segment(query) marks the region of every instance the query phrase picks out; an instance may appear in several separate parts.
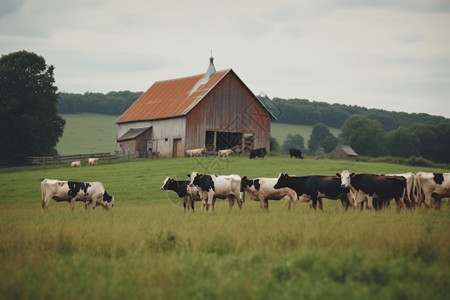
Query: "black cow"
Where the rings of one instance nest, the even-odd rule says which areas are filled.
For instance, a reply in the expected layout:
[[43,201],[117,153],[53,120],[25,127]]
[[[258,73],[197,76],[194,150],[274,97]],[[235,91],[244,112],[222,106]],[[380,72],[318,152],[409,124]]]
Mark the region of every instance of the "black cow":
[[184,210],[192,208],[193,213],[194,211],[194,204],[196,200],[200,200],[200,197],[198,191],[195,187],[187,189],[191,181],[178,181],[168,177],[164,181],[163,186],[162,184],[161,190],[171,190],[177,193],[180,199],[183,203]]
[[[367,200],[367,207],[370,209],[374,208],[374,198],[377,199],[383,203],[389,203],[390,199],[395,199],[397,206],[397,210],[400,210],[402,206],[406,207],[404,200],[406,189],[406,178],[402,176],[390,176],[375,174],[361,174],[349,173],[349,171],[344,170],[341,174],[337,173],[336,175],[341,178],[341,183],[342,187],[351,188],[355,197],[354,205],[355,207],[361,203]],[[379,206],[380,209],[383,206]]]
[[250,151],[249,158],[252,159],[257,157],[264,158],[264,157],[267,153],[267,152],[266,148],[259,148]]
[[298,158],[303,159],[302,153],[301,150],[292,148],[289,150],[290,158]]
[[274,187],[277,189],[287,187],[295,191],[300,198],[310,198],[312,201],[312,207],[316,209],[318,200],[320,204],[318,208],[322,209],[321,199],[324,198],[335,200],[340,199],[343,207],[347,210],[350,205],[350,189],[341,186],[340,178],[333,176],[311,175],[313,176],[291,176],[281,173],[278,178],[278,180]]

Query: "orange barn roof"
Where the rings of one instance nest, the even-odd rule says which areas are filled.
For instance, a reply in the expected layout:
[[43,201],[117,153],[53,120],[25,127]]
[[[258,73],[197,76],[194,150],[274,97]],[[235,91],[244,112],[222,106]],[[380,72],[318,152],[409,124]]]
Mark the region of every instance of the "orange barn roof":
[[160,119],[168,118],[186,115],[193,108],[231,71],[231,69],[215,72],[209,79],[203,74],[187,77],[156,82],[129,107],[118,119],[115,123],[124,123],[136,121]]

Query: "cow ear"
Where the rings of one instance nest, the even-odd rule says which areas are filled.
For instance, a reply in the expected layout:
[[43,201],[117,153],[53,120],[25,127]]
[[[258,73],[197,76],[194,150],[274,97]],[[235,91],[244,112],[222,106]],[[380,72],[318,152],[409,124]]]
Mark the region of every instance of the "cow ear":
[[243,180],[247,180],[247,176],[245,176],[241,179]]
[[336,173],[336,176],[340,178],[341,176],[341,174],[340,173]]
[[187,177],[190,178],[190,174],[187,174]]

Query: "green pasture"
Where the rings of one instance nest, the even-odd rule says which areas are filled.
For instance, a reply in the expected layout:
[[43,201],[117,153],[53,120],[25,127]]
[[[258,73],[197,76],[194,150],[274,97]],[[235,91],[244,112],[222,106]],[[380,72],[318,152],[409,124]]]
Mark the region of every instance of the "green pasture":
[[[84,113],[82,114],[63,114],[62,117],[66,120],[66,124],[63,135],[56,147],[60,155],[87,154],[92,153],[113,153],[116,146],[117,130],[117,126],[115,123],[119,116],[111,116],[99,114]],[[281,146],[285,140],[288,134],[299,134],[303,136],[306,148],[312,130],[312,126],[302,125],[286,124],[275,122],[271,122],[271,136],[275,137]],[[331,133],[336,136],[340,133],[340,129],[330,128]]]
[[66,121],[63,135],[56,147],[59,154],[62,155],[84,154],[97,153],[113,153],[116,146],[117,130],[117,126],[115,123],[119,116],[114,116],[99,114],[83,113],[81,114],[63,114],[62,116]]
[[[246,157],[232,156],[220,159],[212,157],[121,161],[100,161],[96,167],[83,164],[81,168],[57,166],[0,169],[0,293],[4,299],[301,299],[448,299],[450,267],[450,204],[444,199],[441,210],[418,209],[413,211],[396,212],[394,203],[392,209],[378,212],[357,210],[345,212],[338,201],[324,200],[324,211],[314,211],[303,203],[298,203],[293,211],[288,212],[282,201],[269,201],[269,214],[262,211],[258,203],[247,200],[240,211],[237,205],[229,212],[227,201],[218,200],[215,213],[202,213],[197,202],[195,212],[184,212],[175,193],[159,190],[166,176],[184,180],[193,170],[204,173],[275,177],[281,172],[300,175],[313,174],[332,174],[347,169],[357,172],[392,173],[425,171],[448,172],[442,169],[430,169],[391,164],[307,159],[299,160],[277,155],[270,155],[263,159],[250,160]],[[72,213],[68,203],[51,202],[47,214],[41,211],[40,182],[45,178],[86,181],[102,181],[109,194],[115,196],[115,207],[108,211],[99,208],[86,211],[80,202]]]
[[[304,139],[304,143],[306,148],[308,148],[308,143],[313,127],[308,125],[288,124],[281,123],[275,122],[271,122],[271,136],[277,139],[280,146],[283,144],[286,139],[288,134],[300,134]],[[340,129],[334,128],[329,128],[330,132],[337,137],[340,133]]]

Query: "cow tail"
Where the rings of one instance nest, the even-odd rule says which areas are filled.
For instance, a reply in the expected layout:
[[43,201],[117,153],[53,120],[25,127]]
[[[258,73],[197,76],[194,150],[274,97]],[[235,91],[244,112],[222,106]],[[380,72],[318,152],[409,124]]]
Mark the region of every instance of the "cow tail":
[[44,179],[41,183],[41,189],[42,203],[41,203],[43,211],[45,208],[45,198],[46,200],[45,187],[44,189],[45,182],[46,180]]

